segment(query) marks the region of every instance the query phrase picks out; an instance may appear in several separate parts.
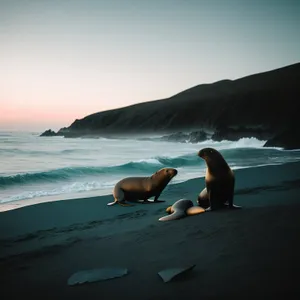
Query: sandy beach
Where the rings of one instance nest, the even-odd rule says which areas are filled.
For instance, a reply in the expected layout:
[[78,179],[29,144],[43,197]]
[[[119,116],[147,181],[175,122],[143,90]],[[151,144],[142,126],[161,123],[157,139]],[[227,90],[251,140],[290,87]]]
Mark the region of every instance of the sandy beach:
[[[167,202],[154,204],[137,204],[132,207],[106,206],[112,199],[111,195],[107,196],[58,201],[28,206],[0,213],[0,262],[1,292],[14,300],[19,295],[47,299],[205,299],[268,297],[300,295],[297,272],[300,266],[300,245],[299,241],[300,223],[299,215],[300,203],[300,163],[287,163],[279,165],[242,169],[236,171],[235,203],[244,207],[240,210],[224,210],[206,213],[170,222],[159,222],[158,219],[165,214],[166,207],[182,197],[196,201],[196,196],[204,186],[204,178],[193,179],[183,183],[169,186],[160,197]],[[110,280],[76,286],[67,286],[67,280],[72,274],[81,270],[113,266],[127,268],[130,273],[126,276]],[[195,268],[184,276],[168,283],[164,283],[157,273],[164,268],[183,267],[195,264]]]

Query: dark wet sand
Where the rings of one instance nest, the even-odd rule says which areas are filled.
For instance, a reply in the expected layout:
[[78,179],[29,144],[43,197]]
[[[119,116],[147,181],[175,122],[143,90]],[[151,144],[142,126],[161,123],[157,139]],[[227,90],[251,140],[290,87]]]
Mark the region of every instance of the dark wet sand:
[[[169,222],[157,222],[158,218],[162,215],[167,204],[139,205],[129,209],[122,207],[112,207],[103,211],[109,197],[90,198],[85,200],[86,211],[78,209],[81,204],[75,200],[55,202],[21,209],[0,214],[1,235],[0,276],[1,295],[9,295],[11,299],[27,296],[42,299],[226,299],[252,299],[300,296],[299,282],[300,256],[300,188],[296,183],[299,178],[296,168],[289,183],[280,184],[273,178],[274,188],[268,188],[269,184],[265,183],[265,188],[259,188],[253,183],[249,189],[242,185],[238,186],[234,203],[244,205],[242,210],[226,210],[208,213]],[[129,272],[127,276],[111,280],[72,287],[67,285],[68,278],[74,273],[80,270],[108,266],[117,266],[129,268]],[[195,268],[185,276],[169,283],[164,283],[157,273],[164,268],[186,266],[196,264]],[[38,220],[30,224],[26,218],[38,213],[40,218],[43,211],[45,224]],[[68,221],[52,224],[50,221],[69,211]],[[95,220],[94,213],[99,202],[103,206],[100,220]],[[238,173],[242,178],[250,178],[255,172],[251,169]],[[285,182],[287,167],[276,167],[284,176],[281,182]],[[8,224],[8,220],[24,225],[24,229]],[[10,229],[13,235],[4,233],[3,228]],[[40,231],[35,230],[39,223],[41,223]],[[50,223],[47,230],[46,220]],[[165,196],[173,196],[171,192]]]

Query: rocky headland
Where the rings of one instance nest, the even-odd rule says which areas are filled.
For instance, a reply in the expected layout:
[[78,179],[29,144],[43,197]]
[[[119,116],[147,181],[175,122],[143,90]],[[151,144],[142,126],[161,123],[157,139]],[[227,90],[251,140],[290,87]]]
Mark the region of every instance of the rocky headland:
[[202,84],[191,88],[165,99],[146,102],[111,110],[95,113],[74,121],[69,127],[64,127],[56,133],[49,129],[40,136],[53,136],[58,135],[66,137],[88,137],[133,136],[145,137],[153,135],[161,135],[162,140],[184,142],[197,142],[205,140],[208,135],[214,140],[237,140],[244,137],[253,137],[267,141],[265,146],[271,147],[275,146],[290,149],[300,148],[300,135],[298,130],[300,101],[300,63],[298,63],[277,69],[252,75],[234,80],[224,80],[209,84]]

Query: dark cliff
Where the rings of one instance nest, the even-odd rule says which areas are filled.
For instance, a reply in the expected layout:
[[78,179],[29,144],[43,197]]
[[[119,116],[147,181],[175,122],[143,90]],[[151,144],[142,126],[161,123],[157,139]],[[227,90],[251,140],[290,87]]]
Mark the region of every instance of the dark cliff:
[[232,139],[242,136],[252,136],[269,139],[273,138],[297,124],[300,105],[300,63],[266,72],[252,75],[235,80],[224,80],[209,84],[198,85],[166,99],[137,104],[117,109],[96,113],[74,122],[68,128],[64,128],[65,137],[90,135],[125,134],[172,133],[183,131],[214,130],[216,139],[228,137]]

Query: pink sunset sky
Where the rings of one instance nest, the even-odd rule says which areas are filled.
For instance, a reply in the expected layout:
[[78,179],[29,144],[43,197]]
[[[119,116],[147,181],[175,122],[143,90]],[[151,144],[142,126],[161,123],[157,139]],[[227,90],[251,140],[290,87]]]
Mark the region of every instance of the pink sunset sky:
[[225,79],[232,79],[289,65],[300,61],[300,43],[298,35],[300,30],[300,8],[299,1],[237,1],[233,0],[215,1],[144,0],[80,1],[13,0],[0,2],[0,107],[1,111],[0,130],[25,130],[42,131],[49,128],[57,130],[88,114],[141,102],[165,98],[196,85]]

